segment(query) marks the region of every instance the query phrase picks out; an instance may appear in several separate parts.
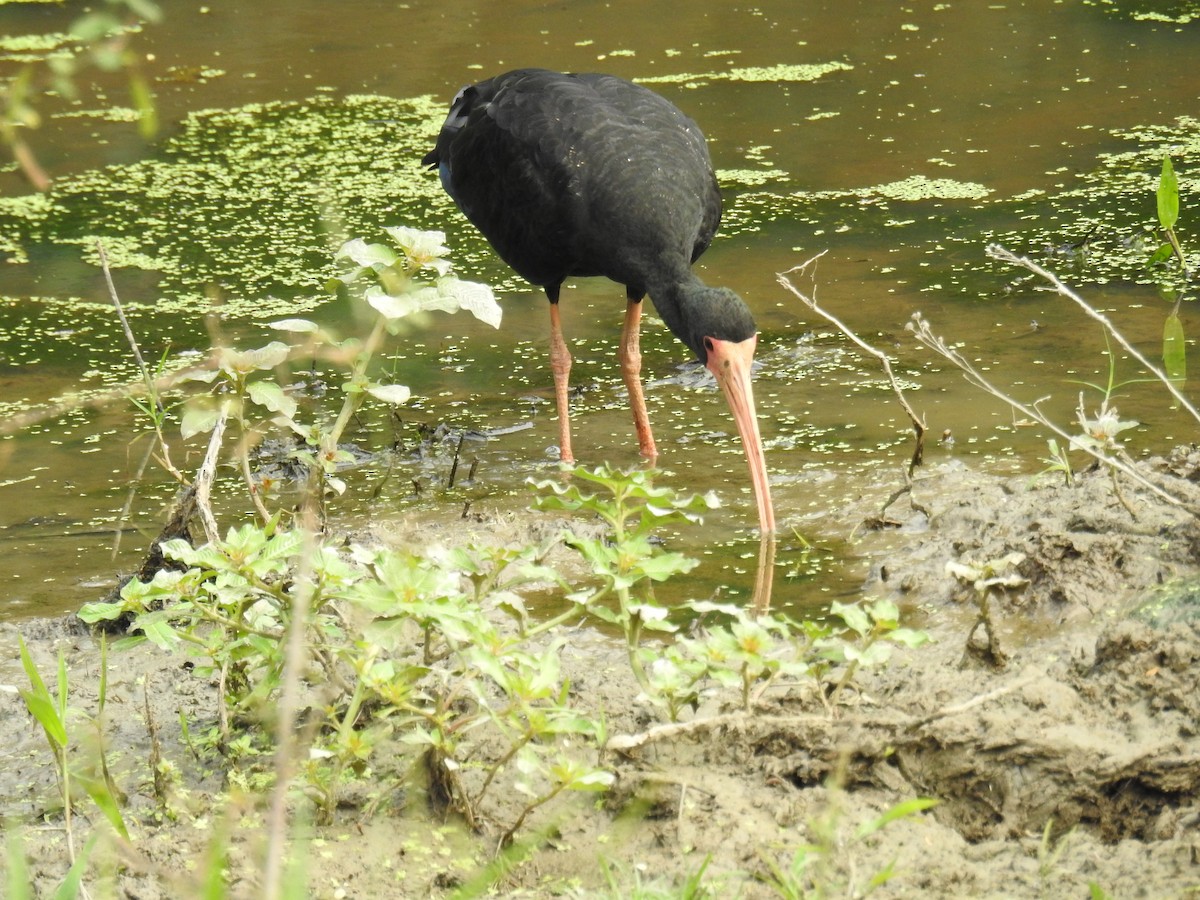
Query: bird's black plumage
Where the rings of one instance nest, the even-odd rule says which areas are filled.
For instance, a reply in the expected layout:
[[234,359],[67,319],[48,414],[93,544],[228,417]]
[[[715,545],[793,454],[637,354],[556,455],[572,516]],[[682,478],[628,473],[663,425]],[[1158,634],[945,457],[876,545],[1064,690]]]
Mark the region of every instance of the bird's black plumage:
[[745,304],[730,290],[705,286],[691,271],[691,263],[708,248],[720,221],[721,201],[704,136],[696,124],[666,99],[626,80],[603,74],[568,74],[522,68],[461,89],[433,149],[422,162],[439,169],[445,189],[509,265],[530,282],[543,286],[552,302],[557,302],[560,284],[570,276],[605,276],[623,285],[635,300],[648,293],[667,326],[704,361],[704,337],[741,341],[756,334],[755,322]]
[[603,74],[564,74],[538,69],[521,69],[463,88],[455,99],[434,149],[422,161],[439,169],[444,188],[511,267],[528,280],[544,287],[551,304],[550,358],[559,417],[560,459],[572,461],[568,386],[571,358],[563,337],[557,304],[562,282],[570,276],[605,276],[626,286],[627,304],[619,355],[642,454],[651,459],[657,456],[640,379],[639,327],[642,298],[648,293],[663,321],[713,373],[730,406],[746,452],[764,536],[775,532],[774,515],[751,387],[751,368],[758,335],[749,309],[733,291],[704,285],[690,267],[711,243],[721,217],[721,200],[705,140],[698,126],[669,101],[629,81]]

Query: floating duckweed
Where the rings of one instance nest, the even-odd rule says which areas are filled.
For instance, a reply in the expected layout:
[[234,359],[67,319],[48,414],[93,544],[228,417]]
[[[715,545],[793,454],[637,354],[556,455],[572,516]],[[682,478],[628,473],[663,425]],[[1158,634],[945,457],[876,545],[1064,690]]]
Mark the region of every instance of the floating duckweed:
[[976,183],[959,181],[951,179],[930,179],[918,174],[902,180],[863,189],[856,193],[866,196],[876,195],[896,200],[913,201],[935,199],[953,200],[984,199],[991,193],[990,189]]
[[[382,225],[405,223],[420,228],[435,227],[448,212],[449,202],[436,177],[419,166],[445,115],[445,102],[431,97],[401,100],[375,96],[319,97],[303,102],[256,104],[232,110],[206,110],[189,115],[155,158],[129,165],[108,167],[58,179],[52,201],[37,195],[0,202],[0,245],[14,261],[25,258],[21,248],[36,243],[79,244],[92,262],[95,239],[104,240],[112,265],[159,272],[161,296],[127,299],[154,303],[161,312],[194,311],[207,305],[206,296],[215,287],[223,300],[222,315],[259,317],[309,308],[328,299],[323,286],[332,272],[332,250],[349,236],[375,234]],[[455,248],[460,264],[487,254],[480,238],[464,251]]]
[[772,182],[785,181],[789,173],[779,169],[724,169],[718,170],[717,175],[719,182],[723,185],[731,188],[748,187],[757,187]]
[[93,118],[106,121],[119,122],[137,122],[141,117],[141,113],[137,110],[130,107],[120,107],[115,106],[89,110],[74,110],[56,113],[54,118]]
[[831,73],[851,70],[854,66],[838,61],[824,63],[779,65],[764,67],[740,67],[721,72],[666,75],[634,79],[643,84],[661,83],[688,84],[720,80],[752,82],[802,82],[813,81]]
[[70,43],[71,39],[66,33],[52,33],[46,34],[0,35],[0,53],[43,54],[57,49]]
[[1200,19],[1200,2],[1196,0],[1084,0],[1085,4],[1102,8],[1106,13],[1118,17],[1139,21],[1160,22],[1174,24],[1187,24]]
[[[1146,126],[1113,134],[1136,145],[1129,151],[1101,155],[1096,168],[1079,176],[1072,187],[1053,196],[1031,191],[1005,202],[1004,208],[1022,223],[1020,229],[997,231],[982,236],[983,242],[999,242],[1019,252],[1051,257],[1055,268],[1076,280],[1100,284],[1115,281],[1183,287],[1186,279],[1177,267],[1146,268],[1148,257],[1159,242],[1155,233],[1155,195],[1163,156],[1169,154],[1179,159],[1191,159],[1200,153],[1200,119],[1185,116],[1166,126]],[[1177,170],[1180,197],[1200,196],[1200,173]],[[1190,269],[1198,266],[1193,251]]]

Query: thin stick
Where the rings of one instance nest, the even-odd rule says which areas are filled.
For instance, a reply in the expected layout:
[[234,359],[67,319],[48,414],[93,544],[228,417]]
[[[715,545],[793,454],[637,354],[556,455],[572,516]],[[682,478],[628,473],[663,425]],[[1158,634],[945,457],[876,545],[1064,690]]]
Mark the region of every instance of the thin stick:
[[268,843],[263,868],[263,897],[267,900],[276,900],[283,895],[286,854],[289,835],[287,809],[299,744],[295,728],[302,673],[308,664],[305,638],[314,590],[311,567],[314,550],[314,534],[310,531],[306,533],[306,547],[300,558],[302,562],[293,580],[296,588],[292,594],[292,617],[288,630],[276,733],[275,781],[266,820]]
[[[146,388],[149,401],[161,409],[160,396],[153,378],[140,351],[139,345],[126,316],[113,279],[106,252],[102,242],[96,241],[96,247],[110,296],[119,320],[121,324]],[[170,459],[170,448],[162,431],[160,418],[152,414],[151,418],[161,451],[161,461],[164,466],[177,481],[186,484],[186,478],[175,468]]]
[[1119,470],[1169,504],[1181,508],[1194,515],[1200,514],[1179,498],[1172,495],[1151,482],[1137,470],[1116,458],[1107,455],[1086,444],[1074,442],[1073,436],[1064,431],[1039,411],[1036,404],[1027,405],[1006,394],[987,380],[960,354],[948,346],[943,339],[933,334],[930,324],[919,313],[915,313],[905,328],[913,333],[918,342],[942,356],[959,368],[969,382],[998,398],[1031,419],[1040,423],[1066,441],[1068,446],[1073,446],[1087,453],[1106,466]]
[[103,243],[97,240],[96,247],[111,299],[144,381],[153,395],[152,381],[149,371],[141,354],[139,346],[128,321],[114,283]]
[[208,543],[216,543],[219,539],[219,529],[211,507],[211,488],[215,478],[216,467],[228,415],[227,410],[223,409],[213,429],[205,457],[196,477],[196,499],[197,507]]
[[794,272],[807,270],[827,251],[822,251],[805,262],[782,273],[777,273],[777,281],[798,298],[812,311],[833,325],[862,350],[879,361],[895,395],[911,422],[916,438],[915,448],[909,463],[908,472],[910,479],[916,466],[921,465],[923,458],[923,436],[927,428],[922,418],[917,415],[908,402],[894,374],[888,357],[859,337],[845,324],[833,315],[819,306],[814,297],[809,297],[795,287],[786,276]]
[[1162,382],[1175,400],[1199,422],[1200,413],[1183,395],[1168,376],[1144,357],[1115,327],[1108,318],[1092,307],[1077,294],[1070,289],[1051,272],[1035,263],[1026,257],[1020,257],[998,244],[991,244],[986,249],[987,255],[994,259],[1012,264],[1019,265],[1044,278],[1052,284],[1058,293],[1074,302],[1091,318],[1100,323],[1105,330],[1132,356],[1149,372]]
[[909,729],[922,727],[939,719],[961,714],[981,705],[1018,690],[1031,683],[1037,679],[1038,675],[1028,675],[986,693],[978,695],[960,703],[944,707],[914,721],[908,725]]

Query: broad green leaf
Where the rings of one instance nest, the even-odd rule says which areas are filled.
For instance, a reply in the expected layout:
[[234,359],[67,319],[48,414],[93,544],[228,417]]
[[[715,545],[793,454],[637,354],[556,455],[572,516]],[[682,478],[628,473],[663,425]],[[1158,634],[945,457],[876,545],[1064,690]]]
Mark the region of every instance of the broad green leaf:
[[18,635],[20,655],[23,667],[30,682],[32,690],[24,690],[18,691],[27,707],[47,733],[48,737],[60,748],[65,747],[68,740],[64,721],[60,718],[55,703],[30,655],[22,637]]
[[1164,325],[1163,344],[1163,363],[1166,374],[1172,381],[1182,384],[1186,378],[1186,345],[1183,325],[1178,315],[1173,312],[1167,318]]
[[1163,229],[1173,229],[1178,219],[1179,207],[1178,182],[1169,156],[1165,156],[1157,192],[1157,202],[1159,222]]
[[887,639],[893,642],[898,643],[911,648],[915,648],[924,644],[931,640],[930,635],[925,631],[906,628],[898,628],[887,635]]
[[444,258],[450,251],[445,245],[445,233],[440,231],[423,231],[405,226],[393,226],[384,228],[404,253],[412,269],[433,268],[442,276],[451,269],[451,263]]
[[223,370],[232,375],[245,375],[253,372],[273,369],[286,361],[291,349],[283,342],[273,341],[262,347],[244,351],[227,348],[218,348],[219,364]]
[[179,644],[181,640],[175,630],[166,621],[138,619],[136,625],[140,627],[148,639],[162,650],[173,651]]
[[24,702],[31,715],[41,724],[49,740],[56,746],[61,748],[66,746],[67,738],[65,727],[58,716],[56,708],[49,695],[22,689],[17,692]]
[[192,402],[185,409],[181,421],[181,435],[185,441],[196,435],[211,432],[221,415],[221,409],[214,405],[204,402]]
[[679,553],[665,553],[652,557],[643,559],[637,564],[645,576],[655,581],[664,581],[675,575],[689,572],[699,564],[698,560]]
[[1147,261],[1147,267],[1149,268],[1167,261],[1173,256],[1174,250],[1172,246],[1168,241],[1159,246]]
[[294,417],[297,410],[297,403],[292,397],[288,396],[278,384],[268,381],[260,381],[249,385],[246,391],[253,402],[273,412],[281,413],[289,418]]
[[870,608],[870,616],[877,623],[895,625],[899,619],[899,610],[895,602],[887,598],[880,598],[873,603]]
[[610,772],[599,770],[595,770],[579,775],[566,784],[567,789],[575,791],[588,792],[596,792],[608,790],[615,781],[615,776]]
[[77,614],[82,621],[88,624],[94,624],[99,621],[107,621],[117,619],[125,610],[125,604],[120,602],[89,602],[83,606]]
[[337,253],[336,258],[345,258],[364,268],[389,267],[395,264],[398,258],[396,253],[385,245],[374,243],[370,245],[359,237],[345,243]]
[[452,300],[456,308],[466,310],[482,321],[496,328],[500,327],[502,316],[502,309],[496,301],[493,291],[489,286],[475,282],[463,281],[451,277],[438,280],[438,291],[444,297]]
[[859,606],[843,604],[833,600],[830,609],[831,613],[840,617],[847,626],[860,635],[864,635],[870,632],[871,628],[870,620],[866,612]]
[[111,825],[124,839],[129,840],[129,833],[120,810],[118,801],[104,780],[87,776],[79,772],[74,772],[73,777],[76,782],[81,785],[108,820]]

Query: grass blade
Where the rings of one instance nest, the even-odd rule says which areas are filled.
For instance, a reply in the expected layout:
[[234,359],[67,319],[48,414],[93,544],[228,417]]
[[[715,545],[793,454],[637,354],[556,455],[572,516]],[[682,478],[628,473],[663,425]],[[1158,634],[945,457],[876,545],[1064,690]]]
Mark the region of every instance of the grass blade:
[[34,663],[22,638],[19,635],[19,647],[22,664],[31,685],[31,690],[20,690],[19,693],[30,712],[41,725],[53,747],[57,750],[65,749],[68,741],[64,717],[59,715],[59,708],[50,694]]
[[1165,156],[1157,192],[1157,200],[1158,216],[1161,227],[1166,230],[1173,229],[1178,219],[1179,209],[1178,182],[1169,156]]

